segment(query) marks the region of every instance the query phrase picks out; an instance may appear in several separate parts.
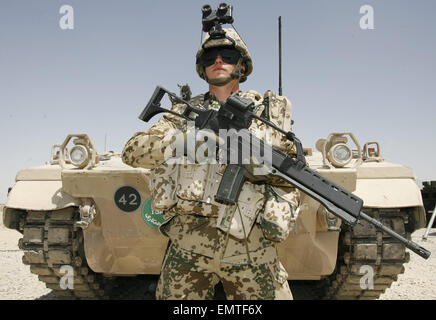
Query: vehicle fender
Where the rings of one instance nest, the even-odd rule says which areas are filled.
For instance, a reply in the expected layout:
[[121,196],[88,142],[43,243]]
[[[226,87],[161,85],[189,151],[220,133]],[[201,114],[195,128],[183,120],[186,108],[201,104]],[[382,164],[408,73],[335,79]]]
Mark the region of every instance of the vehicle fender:
[[397,179],[387,178],[389,179],[358,179],[356,182],[356,189],[354,193],[364,201],[364,207],[377,208],[413,208],[416,224],[415,229],[418,228],[425,227],[425,213],[420,189],[419,188],[414,179],[397,178]]
[[9,193],[7,201],[5,205],[6,208],[25,210],[44,211],[56,210],[72,206],[77,206],[81,203],[79,200],[62,191],[62,181],[17,181]]
[[365,207],[392,208],[393,207],[408,207],[423,206],[421,193],[417,185],[413,179],[358,179],[356,182],[356,189],[354,193],[358,196],[363,199]]

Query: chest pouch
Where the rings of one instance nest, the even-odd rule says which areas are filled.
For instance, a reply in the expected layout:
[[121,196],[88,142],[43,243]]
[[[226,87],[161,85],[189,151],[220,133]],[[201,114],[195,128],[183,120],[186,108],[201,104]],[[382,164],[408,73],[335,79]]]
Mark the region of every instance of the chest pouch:
[[258,213],[262,210],[264,203],[264,195],[265,187],[262,185],[256,185],[246,181],[241,190],[238,200],[237,205],[227,205],[232,209],[230,210],[220,211],[217,220],[217,228],[222,230],[239,239],[246,239],[251,231],[252,227],[256,220]]
[[295,192],[287,194],[279,195],[279,190],[269,186],[266,186],[268,197],[263,211],[259,216],[259,223],[266,238],[276,242],[281,242],[287,239],[291,231],[295,228],[297,216],[295,208],[297,205],[297,195]]

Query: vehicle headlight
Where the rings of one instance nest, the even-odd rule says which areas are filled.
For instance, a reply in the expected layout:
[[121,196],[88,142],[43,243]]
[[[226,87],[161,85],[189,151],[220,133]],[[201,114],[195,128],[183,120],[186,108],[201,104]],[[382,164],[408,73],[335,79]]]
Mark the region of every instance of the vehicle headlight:
[[82,145],[76,145],[71,149],[70,154],[70,160],[73,165],[77,167],[82,168],[86,166],[89,161],[89,155],[88,151],[86,147]]
[[335,145],[329,150],[328,157],[330,161],[333,165],[338,167],[342,167],[348,164],[351,160],[353,156],[353,154],[351,148],[347,145],[343,143],[340,143]]

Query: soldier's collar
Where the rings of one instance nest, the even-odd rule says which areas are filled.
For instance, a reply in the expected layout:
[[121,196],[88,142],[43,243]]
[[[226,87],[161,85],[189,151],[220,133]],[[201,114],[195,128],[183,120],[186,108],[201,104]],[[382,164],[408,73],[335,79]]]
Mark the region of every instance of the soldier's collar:
[[209,91],[204,94],[204,96],[203,105],[205,109],[209,109],[210,105],[215,102],[218,103],[219,103],[218,99],[217,98],[213,93],[212,95]]
[[[206,102],[210,101],[214,101],[219,102],[219,101],[215,95],[210,93],[209,91],[204,94],[204,99],[203,101],[206,106]],[[238,90],[237,94],[240,95],[243,93],[241,90]]]

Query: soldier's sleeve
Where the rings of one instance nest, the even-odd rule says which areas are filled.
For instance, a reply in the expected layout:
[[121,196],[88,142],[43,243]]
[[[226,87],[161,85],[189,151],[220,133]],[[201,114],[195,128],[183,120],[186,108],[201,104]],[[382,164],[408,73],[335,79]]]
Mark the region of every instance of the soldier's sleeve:
[[[300,191],[292,185],[277,177],[270,177],[267,182],[271,187],[276,197],[271,198],[266,202],[264,211],[260,216],[260,224],[266,238],[273,241],[280,242],[285,240],[296,226],[296,222],[298,215],[298,208],[300,204]],[[270,91],[267,91],[264,96],[265,106],[266,107],[265,114],[272,122],[285,131],[292,131],[292,107],[291,103],[287,97],[276,95]],[[296,153],[296,148],[292,141],[287,140],[285,136],[272,128],[271,138],[271,142],[274,148],[285,153],[290,157],[295,157]]]
[[[292,131],[292,105],[290,101],[287,97],[278,95],[268,90],[264,95],[264,99],[266,107],[266,115],[269,120],[285,131]],[[296,148],[294,143],[286,139],[284,135],[276,130],[272,129],[272,143],[273,147],[285,153],[291,157],[295,157],[296,153]],[[284,187],[288,192],[299,193],[298,189],[294,188],[293,186],[279,178],[275,177],[271,177],[268,181],[269,184],[276,187]]]
[[[176,134],[186,130],[186,121],[183,119],[171,114],[164,114],[161,120],[144,132],[137,132],[129,139],[124,148],[122,154],[122,160],[124,163],[133,167],[141,167],[149,169],[153,169],[163,163],[168,155],[168,148],[173,141],[175,140]],[[184,105],[175,105],[173,108],[174,111],[179,113],[183,112]]]
[[[292,130],[292,105],[290,101],[287,97],[277,95],[271,91],[267,91],[264,95],[264,101],[266,101],[266,115],[270,121],[283,130],[287,132]],[[272,129],[272,143],[275,148],[283,152],[284,152],[290,156],[294,156],[296,154],[296,150],[295,146],[292,141],[287,140],[283,134],[276,130]]]

